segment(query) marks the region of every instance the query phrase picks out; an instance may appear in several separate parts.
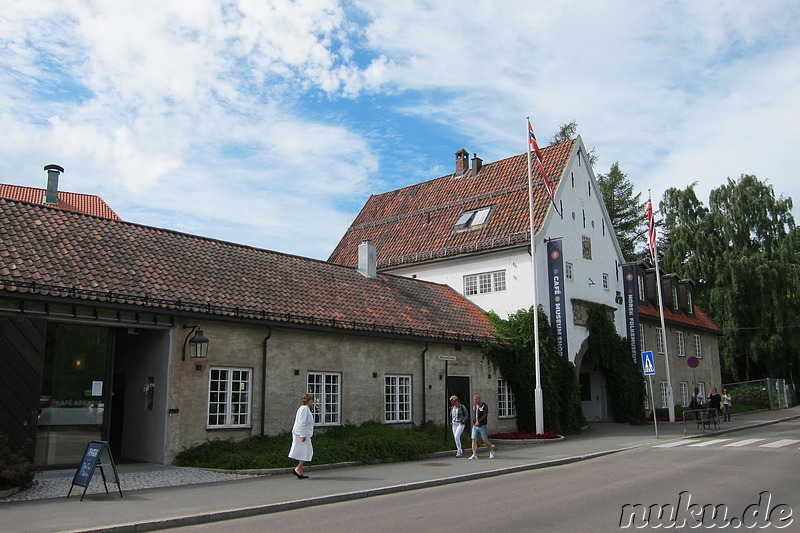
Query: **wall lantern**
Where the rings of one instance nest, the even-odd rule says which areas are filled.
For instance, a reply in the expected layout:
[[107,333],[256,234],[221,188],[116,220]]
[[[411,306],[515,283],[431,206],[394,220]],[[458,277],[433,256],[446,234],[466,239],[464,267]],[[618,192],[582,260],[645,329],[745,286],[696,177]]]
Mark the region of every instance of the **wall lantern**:
[[205,337],[202,330],[199,325],[184,325],[183,329],[191,328],[191,329],[184,342],[182,360],[186,360],[187,346],[188,345],[189,354],[190,358],[207,358],[209,339]]

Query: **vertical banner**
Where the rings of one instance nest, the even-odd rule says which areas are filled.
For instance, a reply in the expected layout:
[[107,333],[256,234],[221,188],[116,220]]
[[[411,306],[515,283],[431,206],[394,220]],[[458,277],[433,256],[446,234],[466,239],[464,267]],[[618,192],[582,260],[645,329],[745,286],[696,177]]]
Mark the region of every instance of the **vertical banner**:
[[638,367],[642,368],[641,351],[641,340],[639,337],[640,328],[639,328],[638,297],[636,273],[636,265],[632,264],[622,265],[625,317],[625,321],[628,339],[633,360]]
[[547,241],[548,267],[548,281],[550,293],[550,319],[556,343],[557,354],[563,361],[569,361],[566,325],[566,311],[565,304],[562,243],[561,239]]

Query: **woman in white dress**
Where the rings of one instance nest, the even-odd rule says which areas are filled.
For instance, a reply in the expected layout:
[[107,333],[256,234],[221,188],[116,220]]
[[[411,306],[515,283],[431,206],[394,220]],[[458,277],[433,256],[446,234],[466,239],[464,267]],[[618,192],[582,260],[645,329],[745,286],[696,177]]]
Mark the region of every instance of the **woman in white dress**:
[[311,439],[313,435],[314,423],[314,419],[310,409],[313,404],[314,400],[313,396],[309,394],[304,394],[300,401],[300,406],[297,410],[294,425],[292,429],[292,445],[288,457],[298,461],[298,466],[292,471],[298,479],[306,479],[309,477],[303,473],[303,467],[305,462],[312,460],[313,454],[313,450]]

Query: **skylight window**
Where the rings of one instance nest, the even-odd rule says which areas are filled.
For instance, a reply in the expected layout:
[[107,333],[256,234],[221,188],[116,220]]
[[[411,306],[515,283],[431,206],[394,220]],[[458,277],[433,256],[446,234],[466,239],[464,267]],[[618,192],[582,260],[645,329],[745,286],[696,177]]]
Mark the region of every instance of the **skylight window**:
[[456,223],[455,230],[468,230],[485,224],[492,210],[490,206],[463,212]]

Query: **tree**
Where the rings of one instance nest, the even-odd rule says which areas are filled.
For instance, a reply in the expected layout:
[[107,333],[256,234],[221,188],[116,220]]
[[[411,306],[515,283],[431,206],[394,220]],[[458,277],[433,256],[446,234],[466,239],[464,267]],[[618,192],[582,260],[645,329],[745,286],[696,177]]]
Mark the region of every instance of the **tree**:
[[728,381],[749,380],[770,377],[788,377],[792,367],[797,369],[800,344],[800,241],[791,211],[792,200],[781,196],[776,198],[772,188],[751,175],[742,175],[737,182],[728,178],[727,184],[711,191],[708,209],[697,199],[692,186],[682,191],[671,189],[666,192],[660,207],[669,238],[664,257],[664,268],[694,280],[696,300],[725,331],[719,343],[724,379]]
[[630,261],[637,256],[637,243],[646,230],[645,203],[640,201],[641,193],[634,194],[634,189],[627,177],[620,169],[618,162],[615,162],[607,175],[598,174],[597,181],[602,193],[605,205],[607,210],[619,244],[625,258]]
[[[578,123],[574,120],[569,123],[562,124],[558,132],[554,136],[551,141],[551,145],[559,144],[577,138],[577,133]],[[590,164],[594,165],[598,162],[598,157],[595,153],[595,149],[593,147],[587,155]]]

